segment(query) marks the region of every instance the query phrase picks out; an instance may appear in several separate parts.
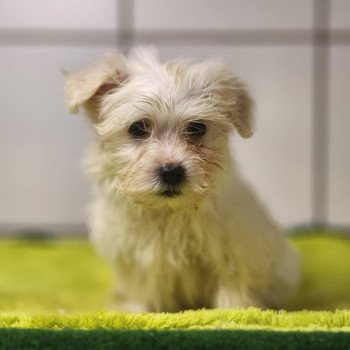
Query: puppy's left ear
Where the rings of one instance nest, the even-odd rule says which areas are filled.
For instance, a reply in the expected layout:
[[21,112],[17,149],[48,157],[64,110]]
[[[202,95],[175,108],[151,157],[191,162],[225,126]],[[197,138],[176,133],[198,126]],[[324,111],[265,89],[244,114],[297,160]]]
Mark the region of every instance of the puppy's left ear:
[[232,86],[230,90],[234,102],[231,114],[233,124],[242,138],[249,138],[254,134],[255,128],[254,103],[244,83],[234,76],[231,81]]
[[238,132],[243,138],[247,138],[253,135],[255,127],[254,108],[254,103],[244,83],[232,73],[228,67],[224,63],[216,61],[210,61],[196,66],[197,70],[201,73],[201,76],[205,75],[207,83],[206,88],[217,96],[219,104],[224,108],[225,112]]

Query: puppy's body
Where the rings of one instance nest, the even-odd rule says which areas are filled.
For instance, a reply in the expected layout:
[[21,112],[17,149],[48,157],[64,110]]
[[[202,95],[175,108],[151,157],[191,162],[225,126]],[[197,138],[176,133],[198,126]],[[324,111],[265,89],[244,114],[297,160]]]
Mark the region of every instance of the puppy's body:
[[110,57],[101,64],[69,76],[66,85],[66,94],[69,108],[73,111],[84,105],[96,133],[96,142],[88,160],[89,171],[97,183],[91,223],[93,242],[115,268],[118,309],[139,311],[177,311],[190,308],[212,307],[225,308],[253,305],[279,307],[293,290],[297,281],[297,260],[284,235],[270,219],[238,174],[229,152],[229,132],[235,128],[244,138],[252,134],[252,103],[244,85],[221,64],[210,62],[192,65],[184,62],[161,64],[155,53],[141,51],[128,57]]

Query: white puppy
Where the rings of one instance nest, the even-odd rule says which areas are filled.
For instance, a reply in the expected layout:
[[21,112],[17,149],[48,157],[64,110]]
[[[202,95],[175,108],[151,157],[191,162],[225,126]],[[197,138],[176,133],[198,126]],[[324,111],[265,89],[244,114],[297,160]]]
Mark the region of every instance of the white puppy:
[[244,138],[253,134],[253,103],[244,85],[224,64],[214,61],[193,64],[187,61],[161,63],[155,49],[137,49],[129,55],[106,56],[102,62],[76,73],[68,74],[65,87],[66,104],[73,114],[84,106],[96,136],[94,146],[89,155],[88,168],[97,185],[91,220],[92,239],[99,250],[114,266],[116,277],[116,293],[119,309],[137,311],[177,311],[185,309],[246,307],[252,305],[263,307],[280,307],[293,290],[298,280],[297,259],[285,236],[270,218],[247,186],[240,178],[229,152],[230,134],[236,130]]

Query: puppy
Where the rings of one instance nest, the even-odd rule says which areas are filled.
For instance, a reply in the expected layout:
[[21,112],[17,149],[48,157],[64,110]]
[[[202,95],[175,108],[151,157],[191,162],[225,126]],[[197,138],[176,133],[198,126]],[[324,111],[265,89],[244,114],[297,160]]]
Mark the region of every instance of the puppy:
[[117,309],[132,311],[163,311],[174,312],[186,309],[210,308],[263,307],[281,307],[293,291],[298,281],[298,257],[289,245],[285,235],[274,223],[239,175],[229,152],[230,134],[236,132],[245,139],[253,134],[253,102],[245,86],[225,65],[215,61],[196,63],[185,61],[161,63],[155,49],[143,48],[132,51],[129,55],[106,56],[103,61],[86,69],[67,75],[65,86],[66,103],[70,112],[77,113],[83,106],[95,135],[94,145],[88,157],[88,169],[96,184],[91,219],[92,240],[99,251],[113,265],[116,278]]

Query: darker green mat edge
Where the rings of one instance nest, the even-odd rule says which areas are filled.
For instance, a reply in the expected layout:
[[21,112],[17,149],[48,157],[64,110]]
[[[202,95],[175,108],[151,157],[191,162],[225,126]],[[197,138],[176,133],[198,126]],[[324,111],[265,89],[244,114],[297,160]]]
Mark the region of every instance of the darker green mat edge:
[[23,329],[13,328],[11,329],[0,329],[0,349],[4,350],[11,349],[43,349],[47,350],[56,349],[78,350],[99,349],[140,349],[144,350],[171,349],[179,349],[184,350],[191,349],[213,349],[262,350],[266,349],[273,350],[277,349],[292,350],[308,349],[312,350],[329,349],[345,350],[350,348],[350,332],[313,332],[258,330],[138,330],[106,330],[102,329],[88,330],[65,329],[61,330],[31,329]]

